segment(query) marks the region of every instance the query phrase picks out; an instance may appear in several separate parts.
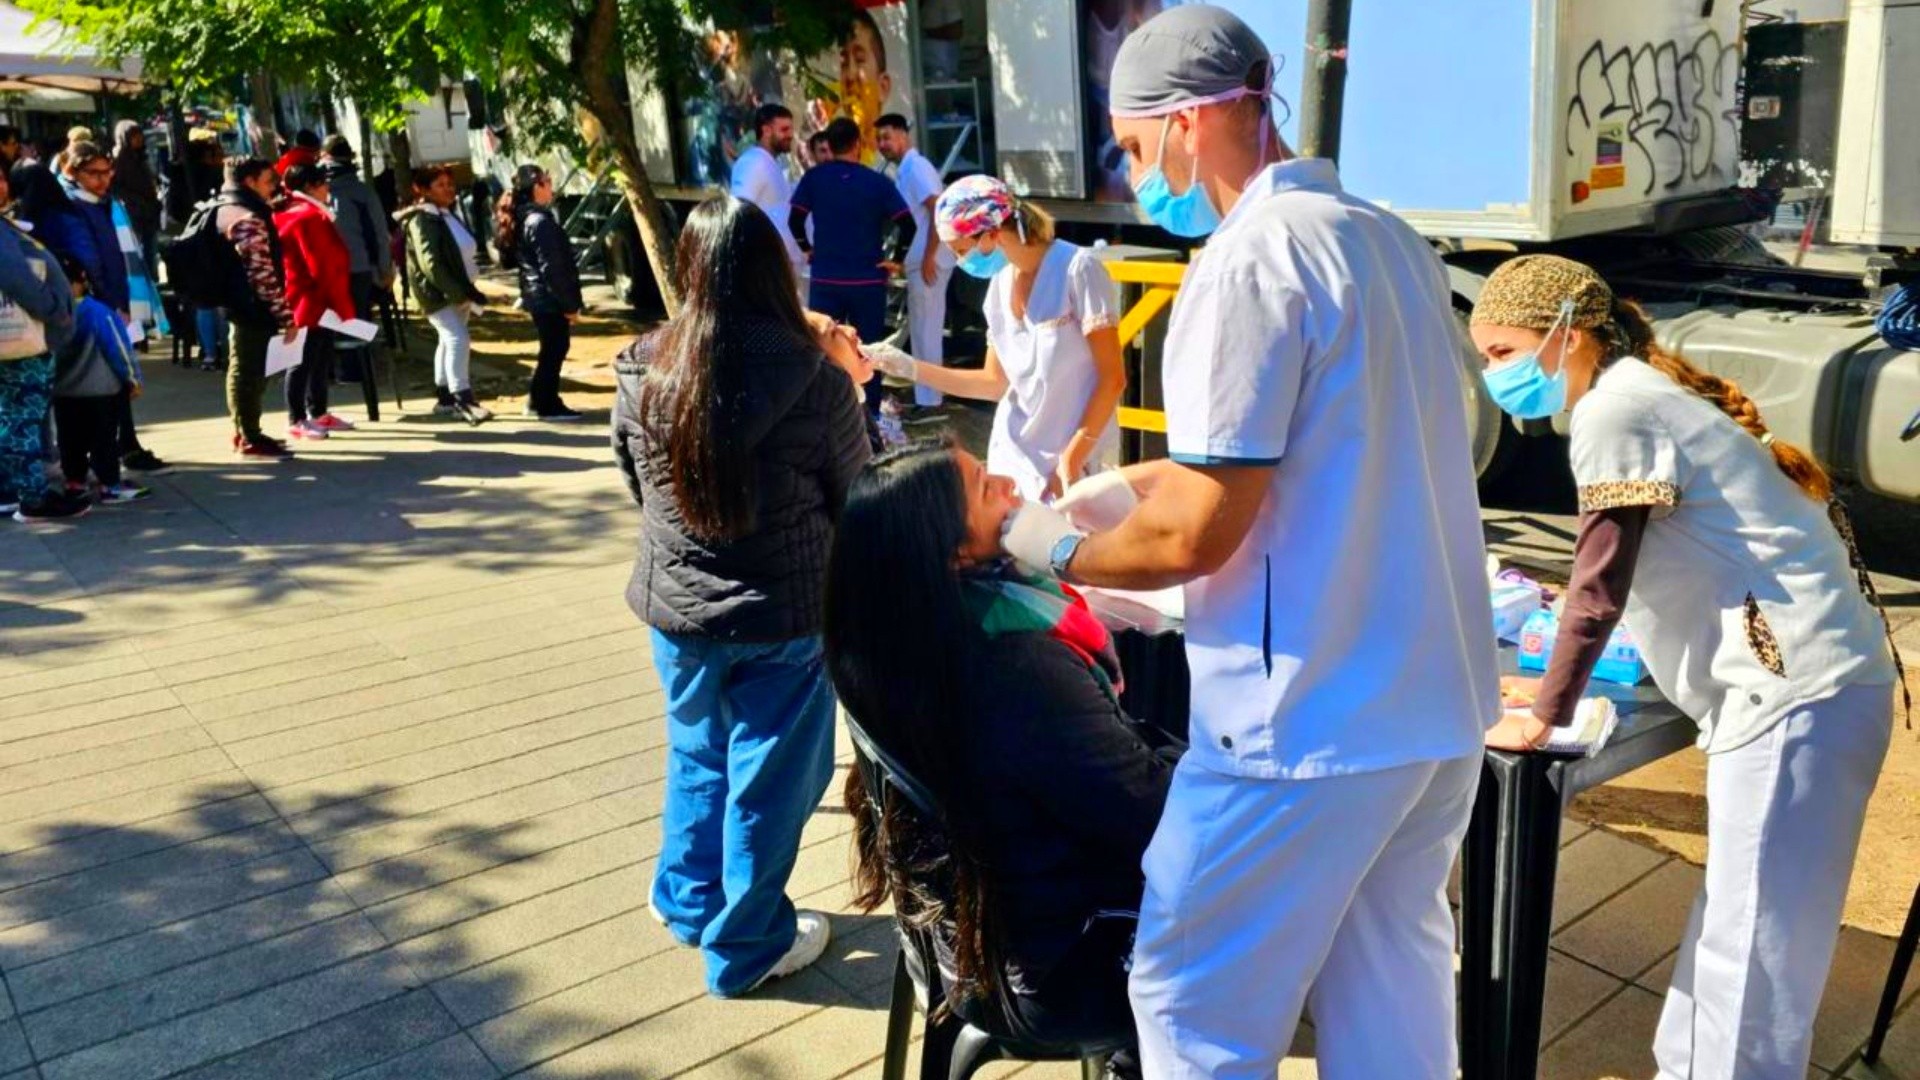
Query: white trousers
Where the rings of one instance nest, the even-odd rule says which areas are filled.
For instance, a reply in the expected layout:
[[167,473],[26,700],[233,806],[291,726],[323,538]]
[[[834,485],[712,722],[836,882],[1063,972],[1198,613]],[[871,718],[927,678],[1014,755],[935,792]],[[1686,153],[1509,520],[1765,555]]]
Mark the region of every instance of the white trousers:
[[433,358],[433,375],[436,386],[457,394],[471,389],[470,368],[471,339],[469,329],[469,310],[465,303],[454,303],[428,314],[427,318],[438,336]]
[[[916,359],[932,364],[944,366],[944,337],[947,289],[953,272],[952,267],[939,267],[934,284],[928,285],[922,277],[917,260],[910,259],[906,270],[907,290],[907,310],[910,333],[910,352]],[[915,385],[915,403],[921,407],[939,405],[944,398],[941,393],[923,385]]]
[[1851,687],[1798,710],[1750,744],[1709,756],[1707,775],[1708,854],[1703,888],[1693,907],[1655,1040],[1659,1080],[1804,1080],[1808,1070],[1813,1025],[1828,975],[1866,808],[1888,747],[1892,723],[1892,687]]
[[1141,1063],[1148,1080],[1271,1080],[1288,1050],[1304,1004],[1314,1015],[1319,1075],[1325,1080],[1453,1080],[1457,1061],[1454,972],[1455,928],[1444,889],[1468,822],[1483,758],[1477,755],[1319,780],[1269,781],[1218,775],[1184,760],[1176,769],[1162,820],[1143,861],[1146,881],[1129,991],[1141,1041]]

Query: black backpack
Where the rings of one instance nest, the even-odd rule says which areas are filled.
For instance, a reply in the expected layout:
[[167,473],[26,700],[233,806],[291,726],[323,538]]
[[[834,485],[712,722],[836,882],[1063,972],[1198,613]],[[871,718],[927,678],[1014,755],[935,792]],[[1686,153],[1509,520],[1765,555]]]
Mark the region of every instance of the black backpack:
[[232,243],[217,227],[218,210],[231,203],[221,197],[196,205],[184,232],[161,246],[161,257],[174,292],[193,308],[229,308],[243,305],[251,296],[243,263]]

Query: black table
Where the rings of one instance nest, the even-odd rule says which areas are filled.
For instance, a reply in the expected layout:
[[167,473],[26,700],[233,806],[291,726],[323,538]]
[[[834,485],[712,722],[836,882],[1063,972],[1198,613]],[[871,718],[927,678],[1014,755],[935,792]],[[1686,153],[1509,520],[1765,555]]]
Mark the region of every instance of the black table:
[[[1621,714],[1612,739],[1592,756],[1489,750],[1461,856],[1461,1063],[1463,1080],[1533,1080],[1537,1069],[1561,824],[1566,808],[1577,794],[1693,745],[1698,727],[1649,684],[1627,687],[1593,681],[1587,694],[1611,698]],[[1514,673],[1516,649],[1502,647],[1503,669]]]

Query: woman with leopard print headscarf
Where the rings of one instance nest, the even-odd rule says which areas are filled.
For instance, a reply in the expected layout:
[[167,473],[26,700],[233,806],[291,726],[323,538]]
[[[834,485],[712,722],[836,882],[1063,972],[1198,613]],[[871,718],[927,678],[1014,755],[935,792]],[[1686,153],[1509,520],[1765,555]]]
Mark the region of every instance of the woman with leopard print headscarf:
[[1654,1046],[1662,1080],[1794,1080],[1806,1076],[1813,1021],[1825,983],[1866,807],[1889,742],[1898,663],[1827,474],[1808,453],[1774,437],[1745,393],[1657,344],[1646,315],[1587,266],[1556,256],[1528,255],[1506,262],[1491,275],[1472,315],[1471,337],[1489,364],[1484,379],[1496,403],[1516,417],[1539,419],[1570,411],[1570,455],[1582,507],[1573,578],[1548,670],[1540,683],[1517,688],[1532,704],[1508,711],[1488,736],[1490,746],[1525,751],[1544,745],[1554,725],[1567,724],[1612,630],[1624,614],[1660,690],[1699,724],[1707,766],[1708,859],[1703,889],[1692,910]]

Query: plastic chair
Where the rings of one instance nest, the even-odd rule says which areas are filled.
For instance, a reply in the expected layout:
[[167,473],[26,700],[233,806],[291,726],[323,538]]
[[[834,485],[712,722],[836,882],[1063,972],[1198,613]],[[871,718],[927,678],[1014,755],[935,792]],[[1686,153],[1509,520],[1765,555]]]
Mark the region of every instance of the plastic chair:
[[1878,1060],[1905,982],[1920,942],[1920,886],[1917,886],[1902,932],[1898,940],[1883,995],[1862,1059],[1865,1063],[1872,1064]]
[[[1088,1041],[1064,1047],[1042,1046],[992,1034],[948,1012],[934,1018],[946,996],[933,939],[926,930],[914,927],[896,916],[895,926],[901,947],[896,959],[882,1071],[882,1080],[904,1080],[915,1007],[928,1018],[922,1049],[920,1080],[970,1080],[981,1067],[996,1061],[1080,1061],[1083,1080],[1102,1080],[1108,1055],[1133,1046],[1131,1037]],[[931,793],[874,744],[849,715],[846,720],[876,819],[883,820],[888,800],[899,797],[926,820],[939,820]],[[997,985],[994,994],[1005,992]]]

